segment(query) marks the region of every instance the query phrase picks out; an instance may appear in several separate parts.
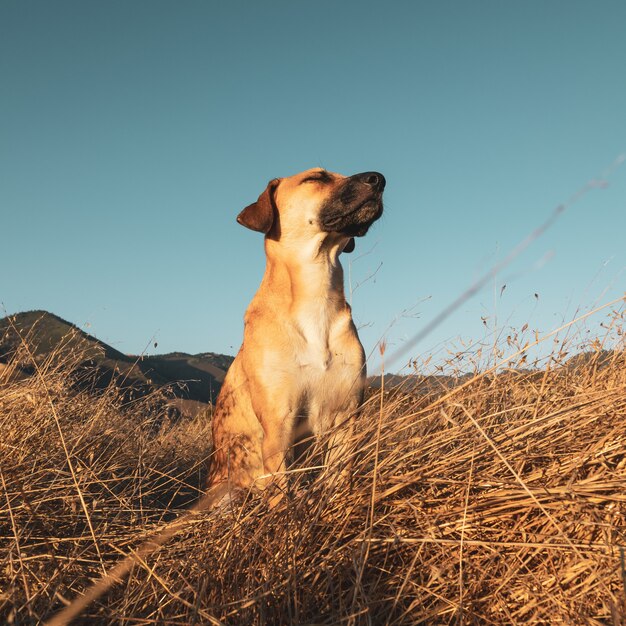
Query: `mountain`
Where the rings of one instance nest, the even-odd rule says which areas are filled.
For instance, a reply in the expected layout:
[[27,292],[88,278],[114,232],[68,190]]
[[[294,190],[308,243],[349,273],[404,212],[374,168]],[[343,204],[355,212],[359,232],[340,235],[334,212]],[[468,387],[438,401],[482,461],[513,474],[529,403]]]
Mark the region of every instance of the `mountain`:
[[139,364],[143,371],[164,379],[171,383],[178,382],[184,382],[186,389],[185,397],[194,400],[206,403],[214,403],[216,399],[227,371],[235,357],[210,352],[193,355],[180,352],[161,355],[146,356],[140,359]]
[[[399,388],[408,393],[415,393],[424,394],[447,391],[465,382],[471,377],[471,374],[464,374],[456,376],[450,376],[438,374],[434,375],[421,375],[417,374],[401,375],[389,373],[385,375],[384,380],[385,389]],[[373,389],[380,389],[382,385],[381,375],[369,376],[366,383]]]
[[49,312],[40,310],[20,313],[0,319],[0,364],[5,363],[17,353],[23,365],[22,370],[25,375],[32,374],[35,370],[32,362],[43,363],[49,356],[79,355],[79,369],[90,370],[89,386],[103,388],[112,383],[135,397],[144,395],[159,387],[169,386],[174,397],[172,403],[180,412],[193,415],[205,409],[215,401],[227,370],[233,360],[232,356],[207,352],[194,355],[179,352],[161,355],[140,356],[126,355],[82,330],[75,325]]

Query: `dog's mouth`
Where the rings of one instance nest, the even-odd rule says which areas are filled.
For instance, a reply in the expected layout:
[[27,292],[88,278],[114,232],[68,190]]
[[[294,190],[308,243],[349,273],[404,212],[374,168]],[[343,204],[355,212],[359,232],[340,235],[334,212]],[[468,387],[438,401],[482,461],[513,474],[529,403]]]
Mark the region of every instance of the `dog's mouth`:
[[319,220],[322,230],[329,232],[336,232],[351,237],[360,237],[365,235],[371,226],[383,213],[382,195],[385,184],[384,176],[376,172],[368,172],[351,176],[320,209]]
[[321,224],[324,230],[328,232],[337,232],[351,237],[358,236],[364,236],[367,232],[370,226],[382,215],[383,209],[382,200],[379,198],[364,201],[355,208],[344,213],[336,214],[331,214],[321,219]]

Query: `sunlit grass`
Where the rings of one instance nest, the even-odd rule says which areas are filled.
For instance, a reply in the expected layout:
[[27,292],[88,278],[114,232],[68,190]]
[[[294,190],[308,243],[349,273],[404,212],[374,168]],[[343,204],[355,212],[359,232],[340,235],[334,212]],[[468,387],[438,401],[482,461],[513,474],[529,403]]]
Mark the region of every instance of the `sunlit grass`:
[[[445,374],[463,383],[456,386],[420,385],[420,365],[406,385],[371,392],[344,463],[352,463],[351,481],[340,477],[341,466],[308,472],[296,467],[289,476],[289,490],[275,508],[268,508],[269,494],[246,493],[229,508],[192,517],[186,530],[132,572],[130,577],[86,611],[87,623],[367,624],[554,623],[621,624],[626,618],[626,578],[623,551],[626,546],[626,360],[623,341],[623,312],[617,309],[606,318],[604,335],[581,344],[580,335],[564,334],[549,356],[531,364],[524,360],[525,329],[505,335],[496,355],[504,365],[495,367],[476,353],[441,364]],[[70,373],[81,357],[67,350],[38,361],[31,357],[28,338],[0,373],[0,622],[34,624],[46,618],[193,501],[201,491],[210,455],[210,419],[168,421],[158,393],[130,404],[112,387],[96,394],[78,391]]]

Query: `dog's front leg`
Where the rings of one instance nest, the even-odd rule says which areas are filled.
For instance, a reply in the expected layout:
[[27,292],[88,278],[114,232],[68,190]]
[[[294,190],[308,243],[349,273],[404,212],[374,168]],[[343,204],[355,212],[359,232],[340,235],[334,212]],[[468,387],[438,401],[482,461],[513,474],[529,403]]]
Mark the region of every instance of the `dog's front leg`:
[[265,488],[271,484],[276,486],[280,491],[284,492],[287,479],[286,472],[289,455],[293,441],[293,433],[296,411],[290,397],[286,398],[279,393],[270,393],[267,389],[255,395],[254,406],[255,412],[263,430],[263,437],[261,446],[263,461],[263,475],[258,477],[256,482],[259,488]]
[[288,449],[290,444],[285,434],[283,423],[290,420],[282,420],[283,424],[279,425],[271,424],[269,428],[265,429],[262,446],[264,470],[265,474],[264,479],[280,483],[284,482]]
[[355,432],[356,414],[356,406],[348,412],[337,415],[328,438],[328,445],[325,459],[327,468],[338,472],[343,480],[351,480],[354,460],[351,452],[352,448],[351,443]]
[[338,472],[342,478],[350,478],[353,462],[351,451],[351,444],[355,431],[355,424],[358,406],[358,398],[355,398],[345,404],[341,409],[324,407],[313,404],[311,408],[311,416],[310,421],[313,433],[318,441],[325,441],[325,451],[324,458],[326,469],[330,471]]
[[281,419],[265,420],[263,441],[262,446],[264,474],[257,482],[260,488],[264,489],[270,487],[274,492],[270,500],[270,507],[274,508],[287,492],[287,476],[286,472],[288,457],[291,446],[291,434],[293,427],[293,418],[289,413]]

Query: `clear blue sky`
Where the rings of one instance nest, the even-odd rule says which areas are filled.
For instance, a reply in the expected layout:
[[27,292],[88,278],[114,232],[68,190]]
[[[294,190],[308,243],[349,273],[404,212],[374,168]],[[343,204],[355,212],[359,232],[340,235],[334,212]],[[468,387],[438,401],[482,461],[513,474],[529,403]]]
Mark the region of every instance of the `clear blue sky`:
[[[235,353],[242,337],[242,315],[261,278],[264,263],[261,237],[236,225],[235,214],[258,196],[268,180],[318,165],[346,174],[379,169],[387,178],[386,213],[352,254],[353,310],[368,353],[384,333],[391,347],[403,344],[564,201],[626,151],[626,4],[622,0],[582,1],[318,1],[64,1],[0,0],[0,301],[8,313],[40,308],[59,314],[127,353],[139,353],[154,339],[160,351]],[[547,331],[584,309],[623,293],[626,283],[626,163],[612,174],[608,188],[591,190],[499,277],[420,343],[414,353],[424,354],[456,339],[478,340],[485,334],[481,316],[505,329],[508,324]]]

